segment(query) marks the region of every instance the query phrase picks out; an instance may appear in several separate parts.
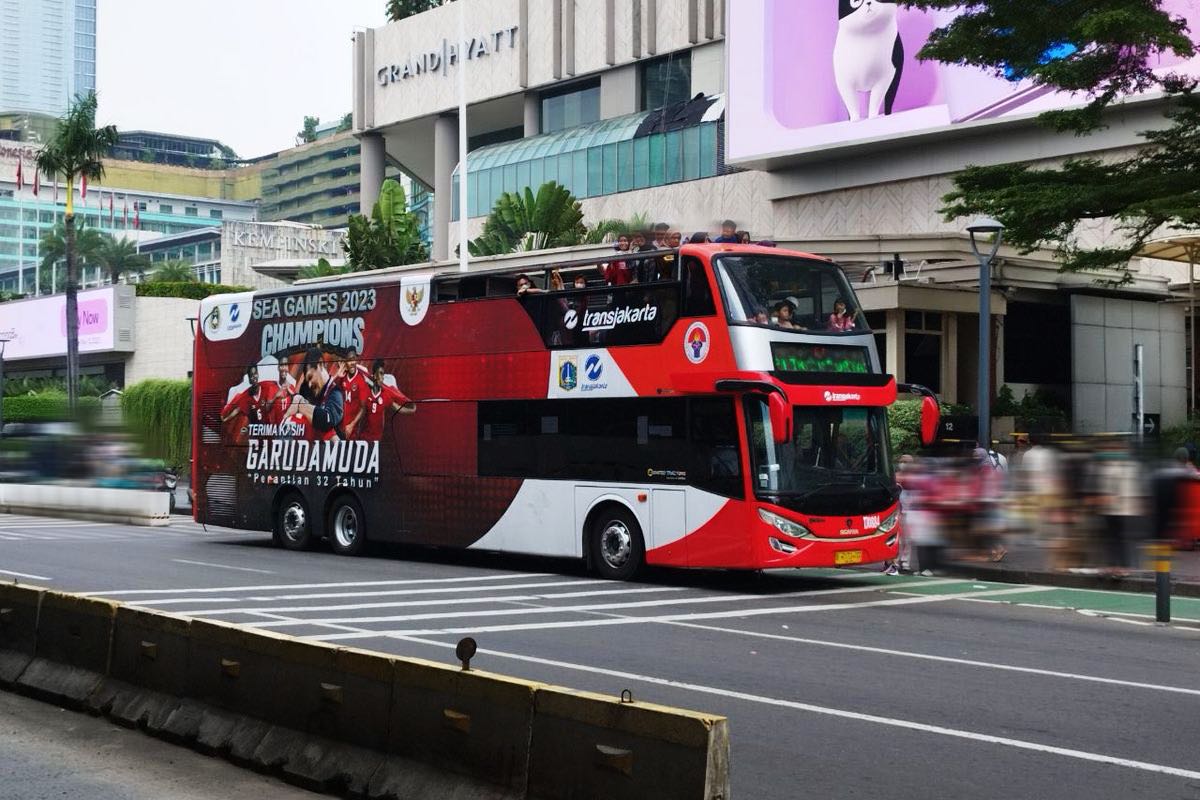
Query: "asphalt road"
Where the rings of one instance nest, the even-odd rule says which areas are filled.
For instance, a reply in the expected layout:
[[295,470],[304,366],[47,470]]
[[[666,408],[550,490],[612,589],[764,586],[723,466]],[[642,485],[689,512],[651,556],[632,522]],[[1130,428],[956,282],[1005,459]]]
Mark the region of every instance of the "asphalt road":
[[345,559],[326,552],[292,553],[271,548],[267,535],[202,528],[183,518],[164,530],[0,515],[0,577],[110,598],[161,610],[437,660],[453,661],[453,643],[469,633],[481,644],[474,666],[538,680],[613,693],[629,688],[636,698],[724,714],[730,717],[734,797],[779,800],[801,797],[984,798],[1200,798],[1200,687],[1195,658],[1200,645],[1200,600],[1177,600],[1171,628],[1152,624],[1153,598],[938,578],[898,578],[844,571],[792,572],[760,576],[656,571],[637,584],[597,581],[569,562],[468,553],[392,550],[369,558]]

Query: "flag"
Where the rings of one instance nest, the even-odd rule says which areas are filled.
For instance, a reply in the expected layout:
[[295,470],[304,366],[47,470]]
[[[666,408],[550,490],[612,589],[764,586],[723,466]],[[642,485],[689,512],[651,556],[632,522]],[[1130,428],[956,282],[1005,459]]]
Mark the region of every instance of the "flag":
[[140,230],[140,209],[139,205],[135,201],[135,212],[134,225],[135,229]]
[[81,198],[86,199],[87,193],[87,179],[86,174],[82,176],[81,185]]
[[16,175],[16,182],[18,191],[22,190],[24,185],[23,178],[23,156],[18,155],[18,161]]
[[128,229],[129,218],[128,211],[128,197],[126,196],[123,200],[124,204],[123,213],[123,224],[126,229]]
[[33,182],[33,195],[37,197],[39,193],[40,183],[40,166],[35,164],[35,174]]

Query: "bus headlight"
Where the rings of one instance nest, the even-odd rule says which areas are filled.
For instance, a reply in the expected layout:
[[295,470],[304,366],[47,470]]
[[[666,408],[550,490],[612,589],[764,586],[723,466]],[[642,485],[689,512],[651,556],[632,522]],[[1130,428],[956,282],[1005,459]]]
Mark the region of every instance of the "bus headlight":
[[899,509],[895,510],[883,520],[874,533],[881,534],[890,532],[895,528],[899,521],[900,515]]
[[761,519],[768,524],[773,526],[782,533],[793,538],[803,538],[813,536],[812,532],[804,526],[800,524],[784,518],[778,515],[764,509],[759,509],[758,512]]

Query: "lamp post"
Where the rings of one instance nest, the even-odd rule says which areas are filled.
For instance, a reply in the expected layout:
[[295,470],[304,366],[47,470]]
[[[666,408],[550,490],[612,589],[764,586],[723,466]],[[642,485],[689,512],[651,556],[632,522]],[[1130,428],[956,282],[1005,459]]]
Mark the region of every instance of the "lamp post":
[[0,438],[3,438],[3,408],[4,386],[4,358],[5,346],[12,339],[6,338],[0,338]]
[[[986,450],[991,450],[990,420],[991,349],[990,336],[990,268],[1001,244],[1004,228],[1003,224],[992,218],[981,217],[972,222],[967,228],[970,235],[971,247],[980,264],[979,315],[979,372],[977,406],[978,417],[978,445]],[[985,254],[980,252],[978,237],[992,236],[990,251]]]

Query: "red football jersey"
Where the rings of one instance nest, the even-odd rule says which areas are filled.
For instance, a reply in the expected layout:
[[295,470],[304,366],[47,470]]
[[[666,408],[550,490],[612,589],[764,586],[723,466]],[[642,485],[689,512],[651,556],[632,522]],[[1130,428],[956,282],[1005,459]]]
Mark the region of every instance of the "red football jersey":
[[360,367],[350,377],[342,376],[338,378],[338,382],[343,392],[343,421],[341,427],[344,438],[357,438],[355,430],[351,430],[351,426],[364,405],[366,395],[370,392],[365,371]]
[[406,396],[392,386],[384,385],[379,393],[368,392],[363,401],[366,408],[366,413],[360,426],[358,438],[368,440],[378,440],[382,438],[384,424],[390,411],[394,405],[404,406],[410,401]]

